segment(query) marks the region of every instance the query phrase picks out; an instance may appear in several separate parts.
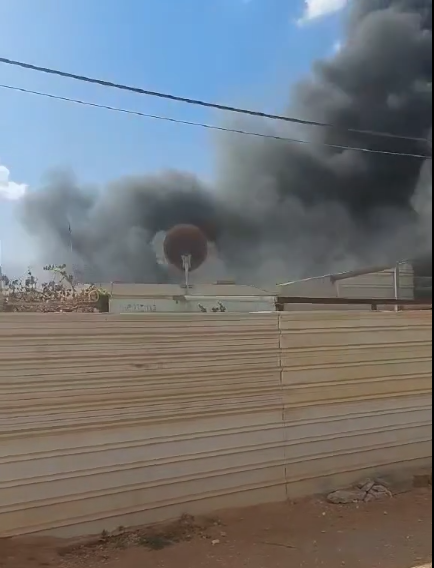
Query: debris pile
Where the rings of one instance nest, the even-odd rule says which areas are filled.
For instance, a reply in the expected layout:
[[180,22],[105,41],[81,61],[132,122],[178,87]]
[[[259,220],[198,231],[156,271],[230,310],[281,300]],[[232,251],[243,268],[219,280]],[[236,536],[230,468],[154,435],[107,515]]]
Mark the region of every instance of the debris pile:
[[87,568],[92,562],[106,562],[112,552],[134,548],[142,547],[151,551],[159,551],[177,544],[188,542],[198,538],[209,541],[214,546],[221,544],[219,538],[227,535],[222,530],[222,524],[218,519],[208,518],[198,518],[188,515],[183,515],[180,519],[174,522],[153,526],[131,528],[121,527],[112,532],[105,531],[98,537],[94,537],[76,542],[68,543],[58,548],[58,553],[63,558],[62,566],[68,566],[70,558],[74,560],[76,565],[77,561]]
[[368,479],[358,484],[355,488],[333,492],[329,495],[327,499],[329,503],[337,505],[346,505],[356,503],[367,503],[392,498],[393,494],[387,486],[379,480]]
[[65,265],[57,266],[50,265],[43,269],[50,272],[55,276],[50,280],[40,284],[37,278],[29,271],[23,279],[10,280],[7,276],[1,276],[2,302],[2,312],[19,312],[60,313],[64,312],[91,313],[103,311],[108,311],[108,294],[93,285],[79,285],[74,282],[73,276],[68,273]]

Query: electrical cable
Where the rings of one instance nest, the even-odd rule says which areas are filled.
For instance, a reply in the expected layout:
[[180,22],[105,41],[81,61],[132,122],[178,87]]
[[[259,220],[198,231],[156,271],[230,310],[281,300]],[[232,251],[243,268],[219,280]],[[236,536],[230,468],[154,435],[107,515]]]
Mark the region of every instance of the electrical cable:
[[428,138],[418,137],[412,137],[386,132],[382,132],[351,128],[345,128],[322,122],[307,120],[304,119],[273,114],[199,100],[156,91],[148,90],[141,88],[118,83],[59,70],[1,57],[0,58],[0,63],[33,71],[97,85],[131,92],[142,95],[164,99],[202,107],[274,120],[292,123],[300,125],[321,127],[337,131],[361,135],[418,142],[428,142]]
[[185,125],[223,132],[260,138],[276,140],[278,141],[303,145],[321,146],[339,150],[344,150],[385,155],[390,156],[406,157],[410,158],[428,160],[432,159],[432,155],[405,153],[377,150],[366,148],[341,145],[322,142],[312,142],[304,140],[275,135],[265,134],[238,129],[227,128],[205,123],[184,120],[166,116],[145,113],[138,111],[105,105],[77,99],[60,96],[44,92],[32,90],[5,84],[0,84],[0,89],[18,92],[80,105],[140,117],[169,122],[181,125]]

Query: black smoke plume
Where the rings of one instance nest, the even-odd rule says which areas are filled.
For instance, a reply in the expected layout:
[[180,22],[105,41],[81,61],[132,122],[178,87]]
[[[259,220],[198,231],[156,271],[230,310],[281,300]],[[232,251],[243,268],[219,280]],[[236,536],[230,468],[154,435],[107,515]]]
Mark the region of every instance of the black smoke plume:
[[[87,281],[120,280],[142,282],[164,282],[170,278],[167,269],[158,262],[153,241],[156,234],[178,224],[194,224],[200,227],[215,244],[225,273],[245,283],[269,283],[376,264],[391,264],[399,260],[431,252],[432,222],[432,162],[416,158],[338,149],[329,146],[354,147],[408,154],[425,154],[431,151],[432,105],[432,0],[353,0],[346,39],[342,49],[334,58],[316,64],[311,76],[297,87],[291,102],[289,114],[332,124],[337,128],[295,127],[286,123],[249,121],[242,127],[267,134],[304,139],[309,145],[226,134],[219,142],[218,169],[214,187],[208,187],[193,175],[175,172],[118,181],[103,191],[80,187],[72,177],[56,175],[44,188],[27,196],[22,204],[22,217],[27,229],[40,240],[46,262],[65,262],[69,253],[81,267]],[[423,142],[350,133],[348,129],[384,132],[427,140]]]

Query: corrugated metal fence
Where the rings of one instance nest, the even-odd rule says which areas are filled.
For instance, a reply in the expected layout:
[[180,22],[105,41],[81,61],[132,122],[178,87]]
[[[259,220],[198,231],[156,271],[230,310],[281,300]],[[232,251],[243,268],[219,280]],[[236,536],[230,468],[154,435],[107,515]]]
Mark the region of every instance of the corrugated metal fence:
[[0,536],[46,532],[69,536],[136,524],[154,523],[181,515],[254,504],[330,490],[372,473],[431,464],[432,318],[430,313],[309,312],[255,315],[156,315],[122,316],[63,314],[0,314]]

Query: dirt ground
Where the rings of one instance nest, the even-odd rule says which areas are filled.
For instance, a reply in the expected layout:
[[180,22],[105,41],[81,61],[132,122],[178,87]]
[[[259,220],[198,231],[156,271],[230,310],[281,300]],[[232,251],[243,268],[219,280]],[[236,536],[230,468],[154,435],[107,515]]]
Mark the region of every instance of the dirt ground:
[[383,502],[346,506],[331,506],[320,499],[292,504],[273,505],[222,514],[217,518],[198,521],[187,517],[165,533],[152,533],[142,530],[127,532],[122,529],[114,536],[103,535],[90,545],[78,547],[63,541],[32,539],[0,540],[0,568],[7,568],[225,568],[336,568],[344,566],[350,568],[432,568],[432,490],[422,489]]

